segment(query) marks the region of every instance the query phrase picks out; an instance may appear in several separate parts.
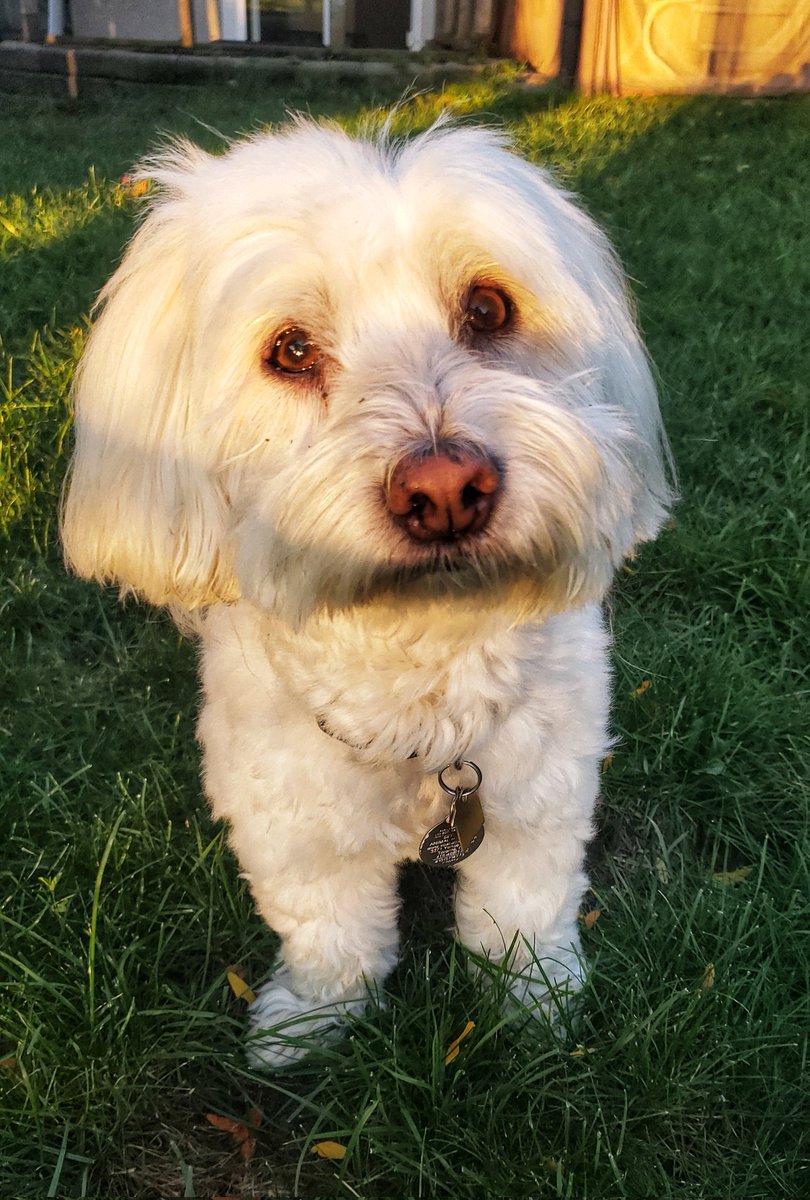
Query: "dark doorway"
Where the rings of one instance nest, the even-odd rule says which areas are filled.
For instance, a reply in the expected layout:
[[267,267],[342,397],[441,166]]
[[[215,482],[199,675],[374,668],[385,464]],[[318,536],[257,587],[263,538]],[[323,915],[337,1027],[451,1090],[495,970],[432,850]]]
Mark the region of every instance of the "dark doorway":
[[410,27],[410,0],[386,0],[385,4],[377,0],[355,0],[354,9],[354,30],[352,38],[353,45],[359,48],[374,48],[407,49],[406,37]]

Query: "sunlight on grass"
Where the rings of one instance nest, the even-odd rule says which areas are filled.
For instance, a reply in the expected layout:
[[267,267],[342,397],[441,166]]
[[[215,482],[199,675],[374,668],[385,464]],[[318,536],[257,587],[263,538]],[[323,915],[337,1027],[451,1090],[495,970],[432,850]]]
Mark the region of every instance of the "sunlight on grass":
[[34,188],[29,195],[12,194],[0,200],[0,260],[34,247],[40,247],[56,239],[63,238],[80,227],[92,222],[105,206],[122,202],[122,193],[119,188],[99,184],[93,173],[82,188],[59,191]]
[[61,336],[53,336],[47,330],[41,335],[35,334],[22,371],[15,372],[13,359],[0,350],[0,516],[0,530],[7,532],[20,521],[24,521],[34,546],[41,552],[47,547],[55,512],[56,499],[64,469],[64,447],[71,420],[68,408],[68,397],[74,362],[78,357],[84,338],[84,330],[74,329]]

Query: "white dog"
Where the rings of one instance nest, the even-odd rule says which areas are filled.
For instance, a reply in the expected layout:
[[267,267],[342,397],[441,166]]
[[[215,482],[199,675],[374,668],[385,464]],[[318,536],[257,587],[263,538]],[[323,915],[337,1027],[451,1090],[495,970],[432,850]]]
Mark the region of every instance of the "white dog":
[[282,938],[282,964],[253,1007],[257,1060],[278,1066],[302,1055],[277,1030],[321,1034],[343,1014],[358,1011],[397,960],[397,863],[418,857],[457,865],[456,930],[464,946],[505,963],[520,999],[541,1008],[582,982],[577,916],[606,732],[609,685],[601,601],[622,558],[659,529],[671,497],[655,389],[618,268],[604,236],[543,172],[512,155],[493,131],[443,125],[402,144],[380,135],[354,141],[338,129],[300,121],[279,132],[259,134],[214,157],[182,142],[143,167],[158,188],[147,217],[108,286],[75,385],[76,451],[62,519],[66,558],[75,571],[167,607],[200,638],[205,699],[198,727],[213,814],[228,821],[233,846],[262,916]]

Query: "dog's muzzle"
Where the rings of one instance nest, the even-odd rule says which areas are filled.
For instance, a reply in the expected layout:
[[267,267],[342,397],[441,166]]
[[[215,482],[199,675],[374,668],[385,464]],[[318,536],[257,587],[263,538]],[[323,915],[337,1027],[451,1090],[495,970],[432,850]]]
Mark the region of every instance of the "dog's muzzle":
[[420,543],[453,542],[461,538],[480,533],[486,526],[495,507],[501,484],[500,475],[494,463],[486,454],[440,446],[434,452],[427,454],[409,454],[402,458],[393,470],[386,492],[387,507],[397,525],[413,540]]

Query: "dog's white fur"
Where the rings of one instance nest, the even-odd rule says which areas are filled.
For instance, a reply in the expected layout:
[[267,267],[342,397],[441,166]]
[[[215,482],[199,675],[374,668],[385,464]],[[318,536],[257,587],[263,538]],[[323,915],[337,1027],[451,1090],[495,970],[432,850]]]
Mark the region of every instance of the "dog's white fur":
[[[264,1031],[318,1009],[310,1033],[363,1006],[369,984],[384,980],[397,956],[396,864],[416,855],[421,835],[448,812],[435,773],[459,757],[474,758],[484,776],[485,843],[458,868],[457,936],[475,951],[502,959],[509,947],[517,992],[538,1001],[581,982],[577,913],[606,732],[609,686],[600,602],[622,557],[658,530],[671,497],[655,390],[614,256],[595,224],[541,171],[511,154],[493,131],[442,126],[401,145],[380,134],[354,141],[336,128],[299,121],[281,131],[254,136],[215,158],[183,142],[143,168],[159,187],[146,219],[108,286],[75,383],[76,451],[62,519],[66,557],[76,571],[168,607],[200,636],[205,697],[199,724],[212,810],[230,824],[231,841],[263,917],[282,937],[283,964],[251,1009]],[[385,509],[384,486],[404,454],[447,441],[485,452],[501,465],[504,486],[487,529],[455,552],[411,542]],[[290,323],[310,330],[326,356],[317,380],[269,375],[259,361],[268,337]],[[480,280],[497,281],[514,299],[516,320],[510,335],[469,342],[462,333],[463,300]],[[254,1046],[259,1061],[278,1066],[302,1052],[267,1032]]]

